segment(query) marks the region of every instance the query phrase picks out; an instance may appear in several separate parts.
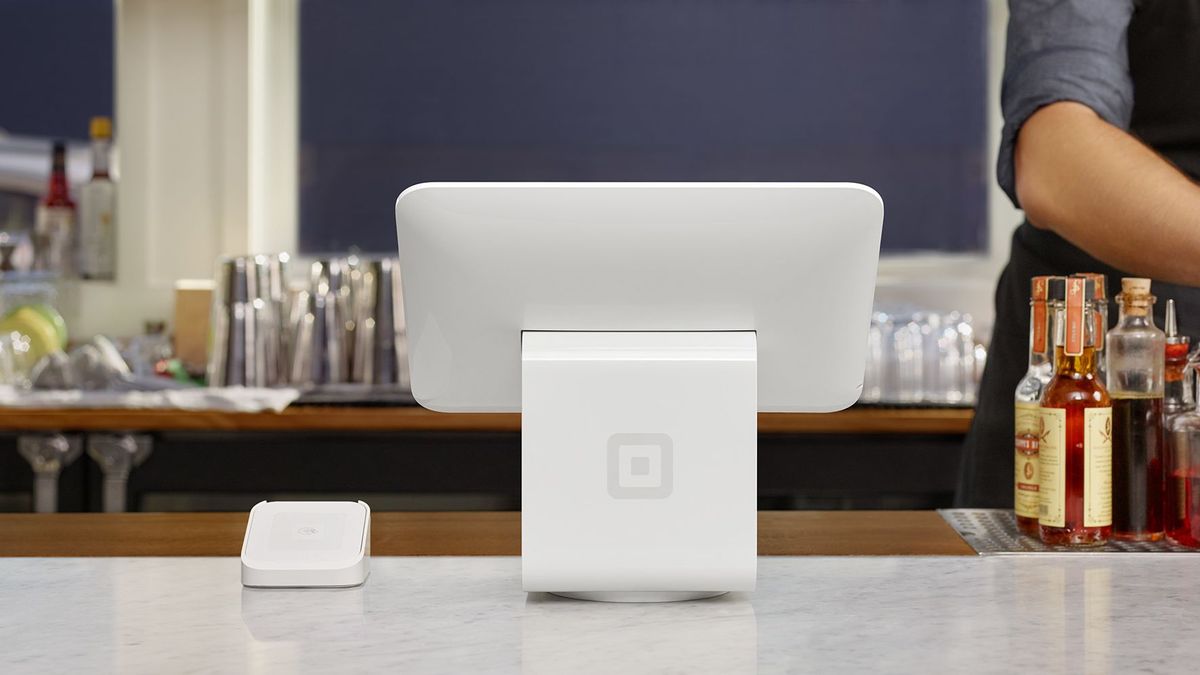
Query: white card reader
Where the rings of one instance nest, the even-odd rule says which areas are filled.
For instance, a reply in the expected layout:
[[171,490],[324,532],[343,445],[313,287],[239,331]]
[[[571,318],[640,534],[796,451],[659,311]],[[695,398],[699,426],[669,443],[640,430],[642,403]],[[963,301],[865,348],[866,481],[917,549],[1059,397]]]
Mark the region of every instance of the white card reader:
[[242,584],[249,587],[352,587],[364,583],[369,573],[370,537],[370,508],[365,502],[297,501],[264,501],[255,505],[251,510],[241,553]]

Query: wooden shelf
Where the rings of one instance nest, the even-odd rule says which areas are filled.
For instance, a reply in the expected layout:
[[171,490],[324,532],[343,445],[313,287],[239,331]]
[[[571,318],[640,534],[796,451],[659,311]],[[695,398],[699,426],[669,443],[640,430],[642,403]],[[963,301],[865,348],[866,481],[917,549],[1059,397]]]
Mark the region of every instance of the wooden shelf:
[[[239,556],[247,513],[144,513],[140,514],[0,514],[0,556]],[[780,511],[759,513],[759,555],[974,555],[973,551],[935,511]],[[520,555],[520,514],[516,512],[379,512],[372,514],[372,555]]]
[[[76,409],[47,410],[0,409],[0,432],[73,431],[400,431],[520,432],[520,415],[513,413],[439,413],[416,407],[352,407],[296,406],[279,413],[239,413],[151,410]],[[853,408],[842,412],[826,414],[766,413],[759,414],[759,432],[770,434],[807,433],[851,434],[924,434],[965,435],[973,416],[971,409],[895,409]]]

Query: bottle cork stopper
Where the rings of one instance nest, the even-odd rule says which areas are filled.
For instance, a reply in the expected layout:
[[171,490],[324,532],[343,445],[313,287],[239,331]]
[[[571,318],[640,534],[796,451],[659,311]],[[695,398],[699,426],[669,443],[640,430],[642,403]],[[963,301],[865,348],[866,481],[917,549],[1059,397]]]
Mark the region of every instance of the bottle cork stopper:
[[91,118],[89,128],[91,138],[96,139],[109,139],[112,135],[112,123],[110,118],[106,116],[97,116]]
[[1151,280],[1144,278],[1127,278],[1122,278],[1122,292],[1127,295],[1146,295],[1150,294],[1151,284]]

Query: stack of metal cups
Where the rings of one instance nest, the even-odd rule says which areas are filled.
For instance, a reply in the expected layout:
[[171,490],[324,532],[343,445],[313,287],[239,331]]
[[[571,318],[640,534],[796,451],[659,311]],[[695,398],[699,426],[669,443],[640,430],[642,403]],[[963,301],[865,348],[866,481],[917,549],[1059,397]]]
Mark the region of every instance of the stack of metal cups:
[[287,254],[229,257],[218,262],[211,320],[211,338],[209,346],[208,381],[211,386],[275,387],[286,384],[287,353],[285,315],[288,302],[286,276]]
[[213,307],[208,376],[211,386],[295,386],[309,390],[349,391],[364,388],[384,390],[408,389],[407,358],[398,258],[341,257],[317,259],[309,265],[306,282],[292,295],[287,280],[287,254],[232,257],[219,261]]
[[361,264],[354,295],[355,305],[355,346],[352,359],[354,381],[379,387],[391,387],[408,388],[406,345],[398,260],[393,257],[366,261]]
[[292,324],[294,345],[290,373],[291,384],[306,387],[349,382],[353,328],[354,328],[350,260],[334,258],[314,261],[310,266],[308,286],[297,294],[295,306],[296,310]]

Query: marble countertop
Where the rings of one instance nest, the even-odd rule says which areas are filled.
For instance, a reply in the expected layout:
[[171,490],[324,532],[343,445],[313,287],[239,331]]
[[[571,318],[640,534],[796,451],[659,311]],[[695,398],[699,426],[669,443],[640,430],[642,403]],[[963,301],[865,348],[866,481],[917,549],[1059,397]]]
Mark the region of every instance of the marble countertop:
[[705,601],[654,605],[588,603],[520,592],[520,559],[509,557],[439,558],[377,557],[365,587],[343,590],[243,590],[237,558],[0,558],[0,670],[4,672],[273,672],[533,673],[952,672],[1195,672],[1200,633],[1200,560],[1193,556],[1165,554],[1038,555],[986,557],[816,557],[759,559],[759,590]]

